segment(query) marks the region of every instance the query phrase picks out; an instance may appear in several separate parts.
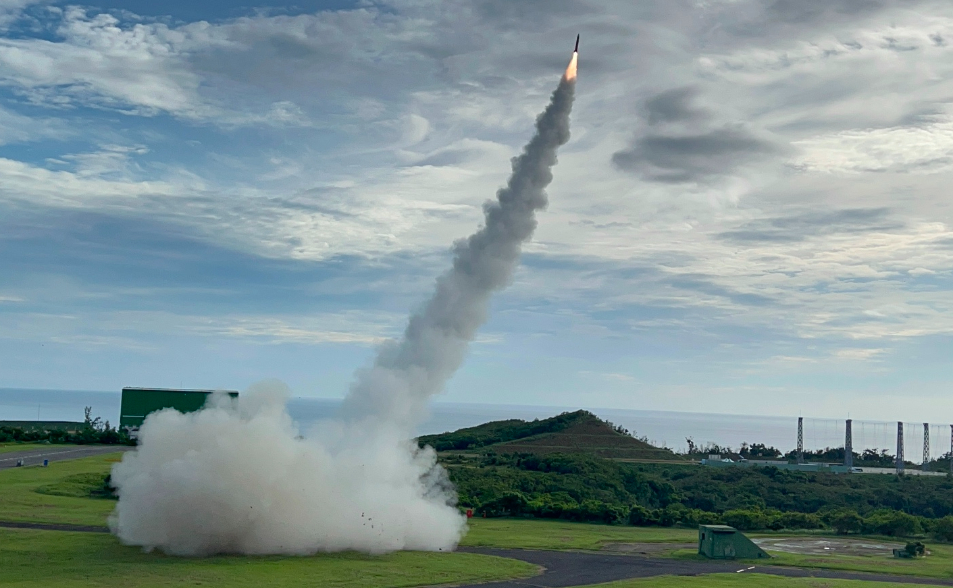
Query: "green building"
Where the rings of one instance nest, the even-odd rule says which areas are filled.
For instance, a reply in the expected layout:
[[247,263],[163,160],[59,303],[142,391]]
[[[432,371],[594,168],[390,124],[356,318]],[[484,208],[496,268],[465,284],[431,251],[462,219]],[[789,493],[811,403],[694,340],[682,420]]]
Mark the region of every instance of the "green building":
[[[148,414],[166,408],[172,408],[181,412],[193,412],[202,408],[214,390],[193,390],[127,387],[122,389],[121,404],[120,427],[128,430],[134,435],[145,419]],[[232,391],[221,391],[234,398],[238,398],[238,392]]]
[[735,528],[724,525],[700,525],[699,532],[698,554],[713,559],[746,559],[769,558],[768,554]]

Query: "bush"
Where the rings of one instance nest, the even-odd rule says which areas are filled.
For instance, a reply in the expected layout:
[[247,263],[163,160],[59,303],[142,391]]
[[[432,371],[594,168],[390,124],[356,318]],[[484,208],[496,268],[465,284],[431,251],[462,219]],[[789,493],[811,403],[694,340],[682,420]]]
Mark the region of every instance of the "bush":
[[680,522],[684,525],[690,527],[696,527],[699,525],[721,524],[721,517],[718,513],[708,512],[696,509],[687,509],[682,515]]
[[691,510],[681,504],[675,504],[670,504],[663,509],[661,511],[659,515],[659,525],[668,527],[684,521]]
[[839,511],[829,516],[828,523],[838,534],[860,533],[864,527],[864,519],[854,511],[848,511]]
[[527,508],[528,502],[525,496],[520,492],[508,492],[497,498],[482,504],[480,510],[489,517],[516,516],[521,515]]
[[581,522],[597,522],[607,524],[615,524],[622,523],[626,518],[624,509],[595,500],[585,500],[579,506],[576,511],[574,519]]
[[639,505],[635,505],[630,509],[628,519],[630,525],[637,526],[649,526],[658,524],[658,517],[656,513]]
[[792,530],[801,529],[818,529],[823,527],[823,523],[817,515],[794,512],[787,512],[775,517],[773,522],[777,525],[779,529],[788,529]]
[[922,526],[917,518],[904,512],[880,510],[875,512],[864,520],[864,528],[869,532],[885,535],[899,537],[910,536],[922,533]]
[[732,510],[725,512],[722,518],[726,524],[740,530],[755,530],[767,528],[768,519],[762,511],[746,510],[742,510]]
[[935,521],[934,526],[933,533],[936,538],[943,541],[953,541],[953,516],[947,516]]

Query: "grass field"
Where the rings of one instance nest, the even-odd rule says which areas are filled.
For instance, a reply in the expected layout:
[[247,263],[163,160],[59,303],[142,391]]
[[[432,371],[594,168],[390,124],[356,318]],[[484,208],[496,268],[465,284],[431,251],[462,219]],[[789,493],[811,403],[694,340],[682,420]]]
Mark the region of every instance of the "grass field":
[[[136,549],[123,547],[112,536],[106,535],[0,529],[0,585],[25,586],[119,585],[117,579],[126,574],[144,577],[143,583],[128,586],[174,586],[184,576],[191,585],[281,585],[284,581],[307,586],[412,586],[430,583],[476,581],[530,573],[525,564],[503,560],[488,564],[471,554],[404,553],[378,558],[349,554],[325,555],[308,558],[217,558],[194,560],[143,554]],[[48,468],[30,467],[0,470],[0,521],[103,525],[116,502],[85,497],[86,479],[105,474],[120,457],[119,453],[89,458],[51,463]],[[613,526],[530,519],[474,519],[462,544],[468,546],[540,549],[572,549],[597,550],[610,543],[691,543],[698,537],[695,529]],[[885,557],[843,555],[823,557],[772,552],[771,564],[953,579],[953,546],[930,544],[931,556],[917,560],[902,560]],[[843,583],[804,584],[802,580],[771,578],[772,583],[751,583],[747,576],[711,577],[706,586],[735,586],[731,582],[747,582],[737,586],[851,586]],[[614,586],[680,586],[691,579],[673,578]],[[699,557],[694,549],[674,551],[673,557],[693,559]],[[39,568],[54,570],[55,579],[30,574]],[[300,577],[314,578],[314,584],[302,583]],[[275,584],[264,582],[275,573]],[[341,583],[332,583],[331,578],[339,578]],[[281,572],[274,571],[280,560]]]
[[691,577],[669,576],[623,581],[599,585],[598,588],[677,588],[705,586],[707,588],[884,588],[910,585],[903,584],[849,580],[835,580],[812,578],[788,578],[759,574],[744,574],[716,574]]
[[[767,563],[773,565],[836,570],[855,571],[901,575],[910,575],[948,579],[953,578],[953,546],[929,544],[928,548],[932,553],[927,557],[915,559],[901,559],[884,556],[835,555],[825,556],[793,554],[768,551],[773,558]],[[695,550],[677,550],[671,556],[683,559],[699,559],[700,557]],[[763,560],[758,561],[763,565],[767,562]]]
[[470,520],[470,530],[461,544],[469,546],[540,549],[573,549],[596,550],[608,543],[645,543],[666,542],[683,543],[697,540],[697,531],[690,529],[645,527],[612,526],[530,519],[489,519],[475,518]]
[[86,525],[105,525],[107,517],[115,505],[113,500],[44,494],[37,492],[38,488],[63,485],[64,480],[83,474],[98,474],[108,472],[113,463],[120,459],[120,453],[81,459],[53,462],[47,467],[31,466],[0,471],[0,520],[6,521],[79,524]]
[[52,446],[49,444],[17,443],[2,443],[0,446],[0,454],[21,451],[28,451],[34,449],[48,448]]
[[392,588],[442,584],[479,582],[535,575],[536,567],[523,562],[474,554],[450,553],[401,552],[383,556],[370,556],[352,553],[325,554],[303,557],[280,556],[250,557],[174,558],[155,553],[145,554],[139,548],[122,546],[114,536],[103,534],[0,529],[0,585],[10,588],[77,588],[82,587],[161,588],[178,586],[233,587],[253,587]]

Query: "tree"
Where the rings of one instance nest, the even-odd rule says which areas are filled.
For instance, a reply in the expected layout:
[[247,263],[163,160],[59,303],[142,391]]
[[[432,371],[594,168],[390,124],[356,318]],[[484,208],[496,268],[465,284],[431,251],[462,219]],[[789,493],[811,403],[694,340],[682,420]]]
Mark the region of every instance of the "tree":
[[839,534],[859,533],[863,530],[864,522],[863,518],[854,511],[846,510],[841,510],[829,517],[829,525]]
[[658,524],[658,516],[648,509],[639,505],[635,505],[630,510],[628,519],[630,524],[634,526],[646,526]]
[[518,516],[524,512],[528,506],[528,502],[524,494],[517,491],[507,492],[498,498],[485,503],[481,506],[481,510],[489,516]]
[[756,530],[766,528],[768,520],[765,514],[759,511],[749,510],[742,510],[732,510],[725,512],[722,517],[726,524],[740,530]]
[[934,536],[938,539],[944,541],[953,541],[953,516],[947,516],[937,520],[934,527]]
[[922,532],[922,527],[916,517],[903,512],[897,511],[881,510],[873,513],[865,519],[864,525],[868,531],[884,535],[901,537],[914,535]]

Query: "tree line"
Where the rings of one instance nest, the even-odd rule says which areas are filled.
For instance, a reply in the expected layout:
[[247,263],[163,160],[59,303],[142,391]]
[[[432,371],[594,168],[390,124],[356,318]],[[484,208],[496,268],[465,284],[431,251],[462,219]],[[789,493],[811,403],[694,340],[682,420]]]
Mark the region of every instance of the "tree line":
[[134,444],[126,432],[117,429],[99,417],[92,418],[92,407],[85,407],[85,412],[84,422],[78,426],[76,430],[72,431],[61,428],[33,428],[6,426],[0,426],[0,443],[42,443],[65,444]]
[[893,536],[907,536],[931,533],[945,540],[953,540],[953,480],[947,477],[851,475],[783,470],[774,467],[712,468],[683,465],[621,463],[583,455],[488,454],[480,457],[448,456],[441,459],[458,491],[460,505],[475,509],[477,516],[511,516],[548,518],[617,524],[669,526],[673,525],[726,524],[745,530],[772,529],[830,529],[840,533],[871,533]]

